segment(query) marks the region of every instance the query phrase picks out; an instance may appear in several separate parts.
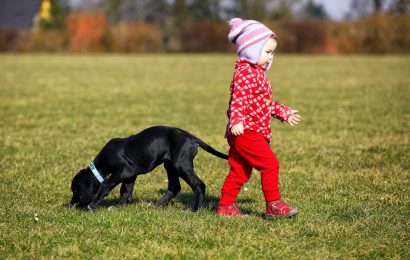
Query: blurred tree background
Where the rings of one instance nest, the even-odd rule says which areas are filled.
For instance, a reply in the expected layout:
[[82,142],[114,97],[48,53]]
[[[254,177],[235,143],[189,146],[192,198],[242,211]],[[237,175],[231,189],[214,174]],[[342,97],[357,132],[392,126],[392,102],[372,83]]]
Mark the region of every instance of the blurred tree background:
[[257,20],[264,23],[278,34],[280,52],[309,53],[408,53],[410,49],[410,27],[410,0],[352,0],[350,10],[342,21],[335,21],[331,19],[322,5],[310,0],[131,0],[42,0],[37,23],[31,30],[14,32],[12,40],[8,37],[10,30],[0,30],[0,51],[62,51],[85,52],[93,51],[126,52],[224,52],[233,51],[233,46],[226,40],[229,29],[228,20],[234,17]]

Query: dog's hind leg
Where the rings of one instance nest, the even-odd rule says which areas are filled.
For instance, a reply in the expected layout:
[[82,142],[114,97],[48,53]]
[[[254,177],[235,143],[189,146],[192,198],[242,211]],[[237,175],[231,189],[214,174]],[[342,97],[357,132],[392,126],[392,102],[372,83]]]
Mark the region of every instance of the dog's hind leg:
[[206,186],[201,180],[195,173],[193,164],[192,161],[190,166],[184,165],[185,166],[179,168],[179,172],[180,176],[184,179],[191,188],[193,190],[195,197],[195,201],[193,206],[192,211],[197,211],[202,204],[204,199],[205,195]]
[[120,205],[124,205],[127,203],[131,203],[132,201],[132,194],[134,185],[137,175],[123,181],[120,190],[120,199],[119,203]]
[[174,168],[169,161],[167,161],[163,163],[167,172],[168,180],[168,189],[166,193],[154,204],[157,206],[162,206],[166,205],[180,192],[181,188],[181,187],[177,171]]

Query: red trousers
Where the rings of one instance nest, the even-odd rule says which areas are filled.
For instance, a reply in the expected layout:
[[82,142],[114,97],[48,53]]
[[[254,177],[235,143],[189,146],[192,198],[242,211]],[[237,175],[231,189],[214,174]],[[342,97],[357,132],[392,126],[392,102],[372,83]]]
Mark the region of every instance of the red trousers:
[[255,132],[246,130],[242,135],[238,136],[228,135],[228,142],[230,146],[228,162],[230,165],[230,171],[224,182],[220,193],[222,193],[219,204],[225,206],[232,205],[235,201],[238,194],[244,183],[248,181],[254,168],[261,172],[261,179],[262,189],[266,202],[277,200],[281,198],[278,185],[279,163],[277,158],[271,149],[269,144],[262,134]]

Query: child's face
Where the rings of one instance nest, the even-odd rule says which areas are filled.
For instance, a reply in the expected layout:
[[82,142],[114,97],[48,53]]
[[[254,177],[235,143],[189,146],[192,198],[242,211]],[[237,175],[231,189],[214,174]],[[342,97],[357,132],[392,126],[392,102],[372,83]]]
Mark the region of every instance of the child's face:
[[271,38],[269,38],[265,44],[262,49],[261,55],[258,63],[256,64],[258,65],[265,69],[266,68],[267,68],[272,61],[274,53],[275,50],[277,46],[277,42],[275,39]]

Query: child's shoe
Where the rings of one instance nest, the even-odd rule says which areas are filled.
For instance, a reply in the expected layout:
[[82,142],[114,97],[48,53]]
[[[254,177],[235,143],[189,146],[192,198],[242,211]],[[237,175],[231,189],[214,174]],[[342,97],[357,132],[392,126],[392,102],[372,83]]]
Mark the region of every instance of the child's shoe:
[[240,211],[236,206],[232,204],[232,205],[227,206],[219,205],[218,206],[216,213],[218,215],[220,215],[230,217],[241,217],[242,215]]
[[265,219],[269,220],[278,217],[292,217],[297,215],[298,214],[298,210],[293,208],[291,208],[282,200],[276,200],[278,201],[267,202],[266,204],[266,208]]

